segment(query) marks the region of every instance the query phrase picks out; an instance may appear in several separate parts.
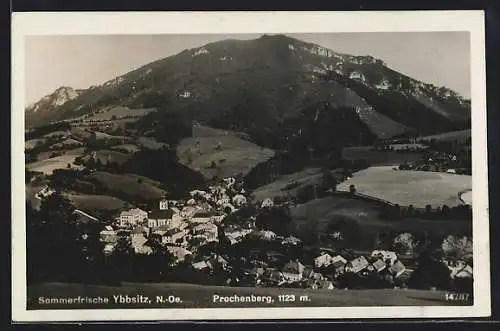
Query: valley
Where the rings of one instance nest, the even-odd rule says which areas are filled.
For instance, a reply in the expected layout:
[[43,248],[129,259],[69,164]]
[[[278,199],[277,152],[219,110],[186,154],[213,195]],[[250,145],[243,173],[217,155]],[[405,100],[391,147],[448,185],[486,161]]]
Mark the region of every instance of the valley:
[[[370,57],[343,54],[278,34],[247,41],[226,40],[191,49],[143,66],[85,91],[64,87],[26,108],[25,158],[27,221],[29,235],[33,242],[29,257],[35,266],[29,275],[33,292],[60,288],[57,282],[94,284],[99,278],[108,292],[116,282],[129,281],[144,289],[185,282],[179,289],[193,300],[191,286],[202,294],[216,286],[257,288],[263,293],[278,293],[280,288],[331,290],[350,289],[335,296],[315,291],[316,304],[338,304],[338,299],[370,305],[378,300],[419,305],[420,300],[441,302],[441,291],[471,290],[472,184],[470,101],[448,89],[421,82],[390,69],[384,62]],[[74,269],[66,269],[50,260],[62,246],[69,256],[63,260]],[[79,290],[78,285],[62,285],[62,292]],[[54,239],[46,250],[42,249],[49,233]],[[356,290],[372,291],[361,299]],[[379,289],[397,289],[395,296]],[[453,272],[466,274],[458,281]]]

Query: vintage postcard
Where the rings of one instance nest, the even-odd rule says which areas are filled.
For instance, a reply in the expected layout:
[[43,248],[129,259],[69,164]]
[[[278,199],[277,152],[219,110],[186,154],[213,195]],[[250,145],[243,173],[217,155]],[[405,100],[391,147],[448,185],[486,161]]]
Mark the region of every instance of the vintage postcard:
[[143,320],[221,320],[482,317],[490,315],[489,235],[486,122],[484,13],[480,11],[403,12],[57,13],[13,13],[12,196],[12,290],[13,320],[17,322]]

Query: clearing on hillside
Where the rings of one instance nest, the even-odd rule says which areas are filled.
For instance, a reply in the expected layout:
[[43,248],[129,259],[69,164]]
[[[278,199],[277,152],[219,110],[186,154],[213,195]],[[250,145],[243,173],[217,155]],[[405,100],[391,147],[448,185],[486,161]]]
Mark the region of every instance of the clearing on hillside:
[[353,174],[353,177],[336,186],[338,191],[348,191],[351,184],[354,185],[357,192],[385,200],[397,204],[404,206],[412,205],[416,207],[424,208],[428,204],[435,206],[447,205],[450,207],[462,204],[459,198],[459,193],[472,188],[472,176],[451,174],[446,173],[405,170],[395,170],[391,167],[371,167]]
[[222,177],[234,176],[238,174],[246,175],[252,168],[258,164],[266,161],[274,156],[274,152],[270,149],[259,146],[251,142],[241,138],[241,134],[229,131],[215,129],[203,127],[203,133],[196,132],[195,138],[186,138],[181,141],[177,148],[177,154],[181,163],[196,171],[202,173],[205,178],[210,179],[215,176]]
[[74,164],[75,158],[82,155],[85,149],[81,148],[76,148],[71,150],[66,151],[63,155],[38,161],[32,163],[26,164],[26,168],[31,171],[41,172],[49,176],[55,169],[66,169],[69,163],[72,168],[81,169],[82,167]]
[[95,195],[75,193],[68,193],[64,194],[72,203],[77,209],[83,210],[87,212],[91,212],[97,210],[108,210],[112,211],[122,209],[127,203],[115,197],[103,195]]
[[436,139],[438,141],[465,141],[471,138],[471,131],[469,128],[468,130],[464,130],[448,132],[440,134],[425,136],[419,137],[418,136],[417,141],[428,141],[432,139]]
[[156,199],[164,196],[168,193],[160,187],[160,183],[145,177],[133,174],[116,174],[98,171],[87,176],[86,179],[90,181],[96,181],[104,186],[106,189],[114,191],[121,191],[130,196],[139,196],[146,199]]
[[106,121],[127,118],[138,118],[147,115],[147,114],[156,110],[155,108],[139,109],[132,109],[127,107],[119,106],[114,107],[102,109],[91,114],[84,115],[73,119],[69,121],[85,121],[89,122],[96,121]]

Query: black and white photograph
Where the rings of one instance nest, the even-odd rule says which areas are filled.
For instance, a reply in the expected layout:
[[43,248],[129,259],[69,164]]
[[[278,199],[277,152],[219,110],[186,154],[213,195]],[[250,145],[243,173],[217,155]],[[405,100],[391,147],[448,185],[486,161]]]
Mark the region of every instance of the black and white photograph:
[[159,13],[107,15],[103,13],[19,14],[13,21],[12,195],[13,201],[13,314],[23,321],[206,319],[429,317],[487,316],[489,312],[489,238],[483,12],[462,12],[367,13],[213,13]]

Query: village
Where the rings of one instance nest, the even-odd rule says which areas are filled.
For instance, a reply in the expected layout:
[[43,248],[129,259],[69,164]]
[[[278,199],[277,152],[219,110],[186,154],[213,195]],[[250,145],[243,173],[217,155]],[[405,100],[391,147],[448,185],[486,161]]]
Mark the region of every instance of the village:
[[[283,236],[255,224],[256,217],[252,215],[244,222],[237,224],[224,222],[229,216],[252,204],[245,191],[235,178],[225,178],[218,184],[209,186],[207,190],[193,190],[185,201],[160,199],[156,208],[147,211],[137,207],[122,210],[111,223],[100,232],[100,239],[104,247],[103,254],[110,257],[114,254],[120,241],[127,243],[129,251],[138,256],[152,255],[157,247],[163,247],[171,257],[171,268],[188,266],[191,272],[198,275],[197,280],[202,283],[215,274],[222,277],[219,285],[236,286],[282,287],[320,289],[379,288],[408,288],[408,282],[419,263],[406,254],[400,255],[394,251],[377,249],[370,252],[337,251],[333,249],[315,247],[306,251],[301,240],[291,235]],[[441,263],[449,269],[449,282],[472,284],[472,260],[453,260],[442,258]],[[273,208],[275,203],[270,199],[264,199],[254,208],[261,211]],[[205,248],[222,245],[228,246],[225,251]]]

